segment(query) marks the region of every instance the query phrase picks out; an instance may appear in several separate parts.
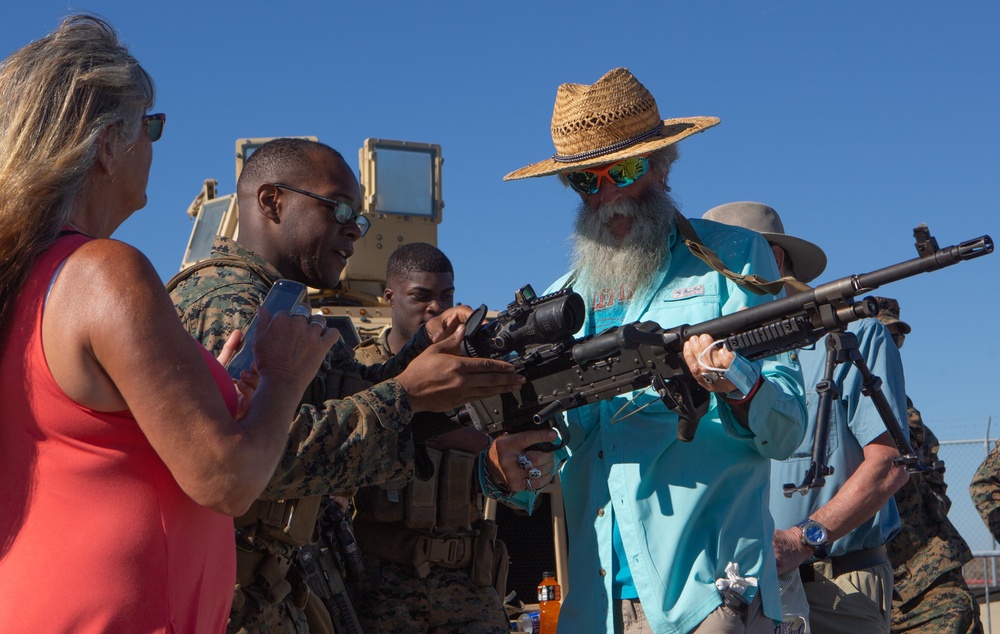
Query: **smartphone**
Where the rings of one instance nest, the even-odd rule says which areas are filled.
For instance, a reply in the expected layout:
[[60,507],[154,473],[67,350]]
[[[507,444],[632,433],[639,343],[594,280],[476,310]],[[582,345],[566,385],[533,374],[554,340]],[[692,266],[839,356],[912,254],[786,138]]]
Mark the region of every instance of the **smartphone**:
[[[280,278],[272,287],[265,298],[262,306],[266,308],[272,317],[279,312],[291,310],[295,306],[303,302],[307,292],[306,286],[294,281]],[[247,327],[243,329],[243,336],[239,350],[235,353],[226,366],[226,370],[233,380],[239,380],[242,371],[250,369],[254,359],[252,343],[254,339],[257,320],[256,313]]]

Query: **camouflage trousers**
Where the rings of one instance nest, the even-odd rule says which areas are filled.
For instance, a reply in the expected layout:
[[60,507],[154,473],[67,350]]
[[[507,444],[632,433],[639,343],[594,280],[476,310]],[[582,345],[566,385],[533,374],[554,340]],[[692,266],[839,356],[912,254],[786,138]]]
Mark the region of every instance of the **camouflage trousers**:
[[891,634],[983,634],[978,603],[968,588],[961,572],[961,568],[957,568],[943,574],[929,588],[913,599],[903,604],[893,599],[891,617]]
[[500,598],[493,587],[479,587],[473,584],[465,570],[448,569],[434,566],[426,578],[419,578],[412,567],[397,564],[366,555],[364,559],[365,571],[357,587],[356,609],[366,634],[506,634],[510,631],[508,619]]

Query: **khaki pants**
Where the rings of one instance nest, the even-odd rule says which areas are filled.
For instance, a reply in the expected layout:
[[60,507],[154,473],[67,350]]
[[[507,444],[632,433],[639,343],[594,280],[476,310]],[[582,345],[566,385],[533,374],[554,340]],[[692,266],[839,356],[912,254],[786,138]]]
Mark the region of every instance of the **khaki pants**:
[[[740,613],[725,605],[720,606],[701,622],[691,634],[775,634],[775,623],[763,615],[761,602],[758,594],[750,604],[746,606],[744,612]],[[621,600],[616,602],[615,634],[648,634],[652,631],[638,600]]]
[[809,601],[810,627],[813,634],[888,634],[890,630],[890,621],[893,577],[891,565],[886,562],[867,568],[842,574],[834,577],[829,563],[817,562],[814,566],[814,580],[803,584]]

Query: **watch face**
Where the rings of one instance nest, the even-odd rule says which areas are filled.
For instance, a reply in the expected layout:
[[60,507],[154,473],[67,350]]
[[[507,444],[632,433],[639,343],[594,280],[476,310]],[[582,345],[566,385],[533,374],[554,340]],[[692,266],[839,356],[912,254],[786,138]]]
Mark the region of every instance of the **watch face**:
[[804,541],[809,544],[815,546],[821,545],[825,543],[827,539],[827,535],[825,529],[820,525],[814,522],[810,522],[802,526],[802,529]]

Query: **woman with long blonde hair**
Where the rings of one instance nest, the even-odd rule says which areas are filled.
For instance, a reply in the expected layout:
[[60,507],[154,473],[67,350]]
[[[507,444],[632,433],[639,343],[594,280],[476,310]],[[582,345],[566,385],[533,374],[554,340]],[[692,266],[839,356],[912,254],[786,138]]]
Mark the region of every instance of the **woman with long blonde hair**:
[[[285,313],[262,317],[255,342],[256,374],[244,374],[239,397],[221,365],[185,332],[155,271],[141,252],[108,237],[132,213],[144,206],[153,144],[161,135],[166,116],[147,113],[154,100],[153,82],[107,23],[89,15],[68,16],[54,32],[14,52],[0,64],[0,238],[0,498],[0,631],[223,632],[236,574],[230,516],[242,514],[265,487],[279,459],[297,403],[337,335],[320,324]],[[224,355],[231,354],[239,339],[236,335]]]

